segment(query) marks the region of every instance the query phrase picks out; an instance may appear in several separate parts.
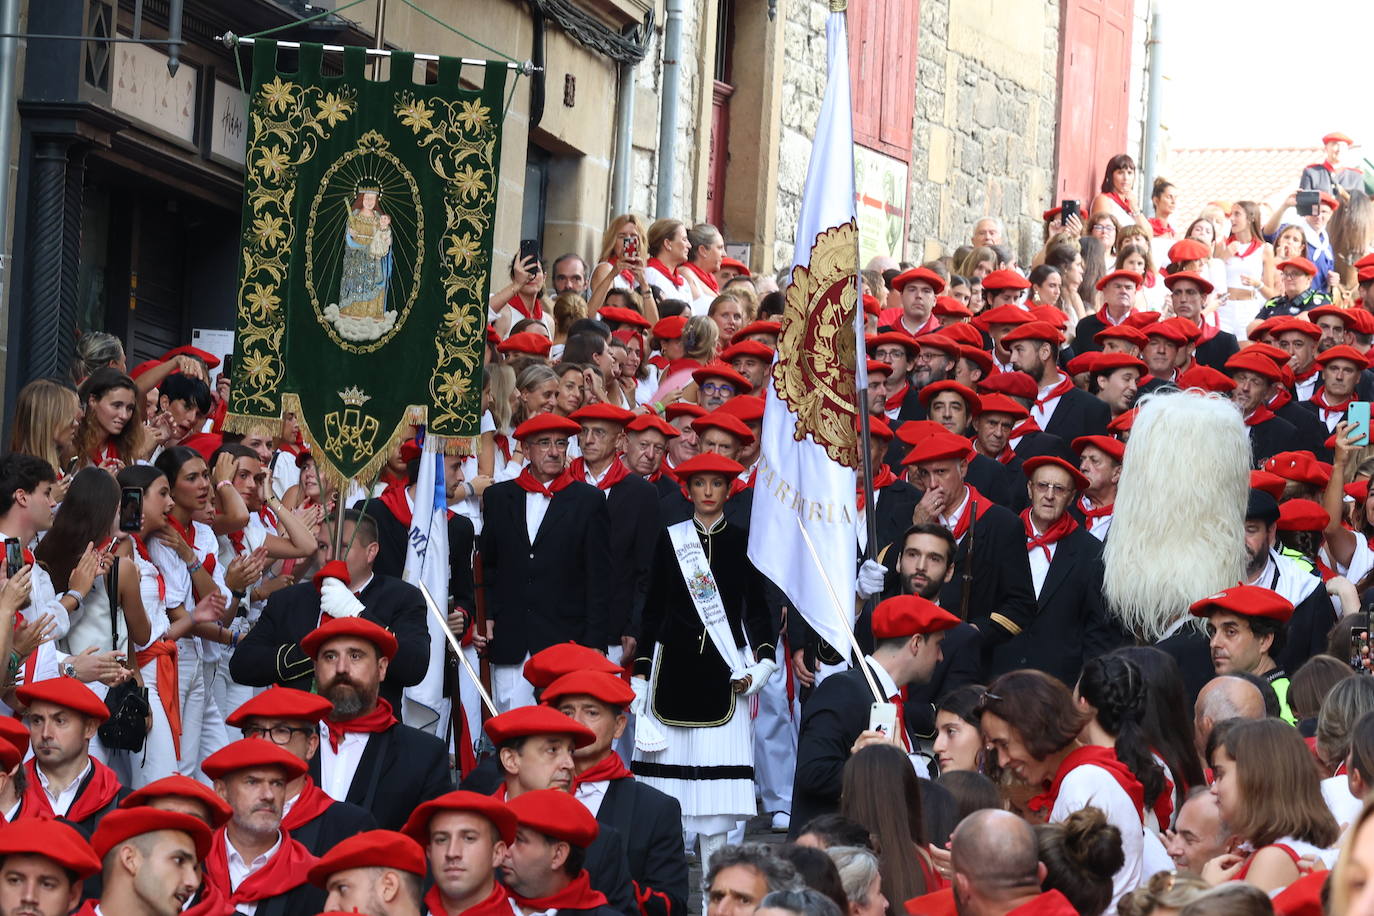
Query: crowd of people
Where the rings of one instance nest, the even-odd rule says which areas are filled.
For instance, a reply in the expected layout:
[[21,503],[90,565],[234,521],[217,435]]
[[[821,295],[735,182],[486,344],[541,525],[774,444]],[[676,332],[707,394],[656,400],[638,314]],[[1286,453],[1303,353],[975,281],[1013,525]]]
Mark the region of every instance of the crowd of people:
[[[856,651],[827,644],[749,560],[747,544],[768,382],[779,342],[788,275],[753,276],[713,226],[624,214],[610,223],[595,258],[523,256],[491,284],[480,439],[441,459],[449,511],[446,625],[481,672],[495,709],[484,714],[479,687],[450,656],[443,685],[454,715],[413,719],[406,691],[426,680],[433,650],[424,595],[404,577],[423,451],[407,438],[374,480],[337,485],[318,469],[296,416],[226,431],[231,362],[188,346],[130,368],[118,338],[94,331],[81,337],[70,379],[35,380],[19,392],[0,474],[0,657],[6,660],[0,747],[0,914],[286,914],[351,911],[387,916],[616,911],[624,916],[847,916],[1036,913],[1374,913],[1364,873],[1374,866],[1374,689],[1366,593],[1374,579],[1368,403],[1374,390],[1374,208],[1336,133],[1290,199],[1270,213],[1254,201],[1212,203],[1180,232],[1174,186],[1156,180],[1147,217],[1129,156],[1113,157],[1095,199],[1048,209],[1038,251],[1023,265],[997,217],[979,219],[967,243],[924,265],[875,261],[862,271],[871,487],[859,481],[853,556],[825,559],[856,568]],[[1129,537],[1115,507],[1141,398],[1201,395],[1244,423],[1252,467],[1241,527],[1221,534],[1244,546],[1244,579],[1218,593],[1193,595],[1153,629],[1106,599],[1108,539]],[[745,842],[749,822],[789,842]]]

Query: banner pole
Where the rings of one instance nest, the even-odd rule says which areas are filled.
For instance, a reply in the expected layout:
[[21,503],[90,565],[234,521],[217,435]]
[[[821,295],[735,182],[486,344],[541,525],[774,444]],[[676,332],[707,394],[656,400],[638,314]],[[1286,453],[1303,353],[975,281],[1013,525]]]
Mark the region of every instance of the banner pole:
[[877,703],[889,703],[890,699],[882,694],[871,670],[864,660],[864,654],[859,646],[851,628],[841,602],[832,585],[808,532],[801,518],[797,515],[795,518],[805,543],[832,600],[832,605],[838,621],[859,663],[858,667],[862,672]]
[[463,653],[461,646],[449,628],[446,617],[440,610],[426,586],[422,581],[416,585],[422,593],[430,611],[442,625],[441,629],[463,668],[471,679],[484,704],[493,717],[499,714],[491,698],[483,686],[479,677]]

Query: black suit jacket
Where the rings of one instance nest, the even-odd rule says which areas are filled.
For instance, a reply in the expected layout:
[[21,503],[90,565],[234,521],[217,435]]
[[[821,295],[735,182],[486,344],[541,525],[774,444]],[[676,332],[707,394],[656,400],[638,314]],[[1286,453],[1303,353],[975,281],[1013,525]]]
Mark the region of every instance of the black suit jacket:
[[[314,677],[313,661],[299,647],[300,640],[317,627],[320,615],[319,596],[311,582],[303,582],[272,594],[257,624],[246,634],[231,657],[231,677],[240,684],[262,688],[274,684],[310,691]],[[390,630],[398,639],[398,648],[381,686],[381,694],[399,714],[403,688],[420,683],[428,667],[430,642],[424,598],[416,587],[395,578],[375,573],[359,597],[365,608],[361,616]]]
[[[1024,477],[1020,475],[1020,464],[1013,473],[1008,465],[1004,465],[995,459],[982,454],[975,454],[968,466],[966,481],[979,491],[982,495],[1002,506],[1009,508],[1016,504],[1016,494],[1019,488],[1024,498]],[[1016,480],[1017,475],[1022,479]]]
[[1216,675],[1211,656],[1208,638],[1188,622],[1180,630],[1157,643],[1155,647],[1174,657],[1181,669],[1190,707],[1194,703],[1202,687]]
[[[691,518],[693,513],[692,503],[682,494],[681,485],[675,485],[675,488],[661,497],[659,507],[659,530]],[[724,517],[728,523],[747,532],[749,527],[754,491],[753,487],[747,487],[728,497],[724,509]]]
[[291,837],[302,844],[315,856],[321,857],[343,840],[362,832],[377,828],[377,821],[369,811],[349,802],[336,801],[320,815],[290,831]]
[[513,480],[491,485],[483,495],[484,528],[480,540],[487,615],[494,623],[494,637],[488,648],[488,658],[493,664],[520,665],[527,656],[559,642],[572,641],[604,651],[611,637],[607,621],[612,577],[608,510],[601,491],[582,482],[573,482],[554,495],[531,545],[526,523],[526,491]]
[[323,908],[326,898],[326,892],[305,880],[301,885],[284,894],[267,898],[257,903],[254,916],[298,916],[298,914],[319,912]]
[[1065,442],[1070,443],[1078,437],[1089,435],[1105,435],[1110,421],[1110,408],[1100,399],[1078,388],[1074,388],[1062,394],[1049,421],[1043,425],[1044,431],[1057,436]]
[[597,821],[618,831],[624,839],[630,873],[643,901],[644,916],[678,916],[685,913],[688,894],[688,869],[682,841],[681,809],[678,800],[658,790],[632,779],[611,780],[597,814]]
[[1330,432],[1315,412],[1305,409],[1302,402],[1290,399],[1280,407],[1272,408],[1276,416],[1292,425],[1296,431],[1291,444],[1280,450],[1308,450],[1319,456],[1326,455],[1322,460],[1329,460],[1331,452],[1325,445],[1326,439],[1330,436]]
[[613,578],[607,635],[610,643],[618,642],[621,636],[638,636],[649,579],[654,547],[660,525],[658,489],[642,478],[631,474],[606,490],[606,504],[609,517],[610,533],[609,546]]
[[[475,605],[472,564],[474,529],[471,519],[455,513],[448,520],[449,574],[448,595],[451,607],[460,607],[467,611],[470,620]],[[410,529],[399,521],[390,509],[377,498],[358,502],[354,508],[367,514],[374,519],[378,528],[378,551],[373,571],[399,579],[403,577]],[[434,595],[436,602],[443,604],[444,596]]]
[[[453,789],[446,746],[442,740],[420,730],[399,723],[384,731],[371,735],[364,750],[346,796],[346,801],[369,812],[381,829],[399,830],[417,806]],[[318,785],[320,781],[320,754],[310,760],[310,774]]]
[[1125,634],[1116,627],[1107,613],[1101,591],[1104,572],[1102,559],[1103,543],[1080,526],[1057,543],[1037,601],[1039,613],[1028,629],[994,649],[990,676],[1025,667],[1041,669],[1069,685],[1076,683],[1083,664],[1089,658],[1109,652],[1127,642]]
[[1041,431],[1027,433],[1021,437],[1014,450],[1017,456],[1023,462],[1037,456],[1048,455],[1060,457],[1076,467],[1081,459],[1071,449],[1068,442],[1058,436]]
[[626,838],[612,826],[603,824],[596,838],[586,850],[585,868],[589,875],[592,888],[605,896],[611,908],[624,916],[638,916],[633,879],[628,864]]
[[1275,416],[1247,428],[1252,448],[1252,467],[1260,467],[1269,458],[1280,452],[1295,449],[1297,436],[1294,426],[1281,418]]
[[1194,350],[1194,358],[1196,362],[1219,371],[1224,371],[1224,363],[1239,351],[1237,338],[1230,333],[1218,331],[1211,339],[1196,346]]
[[875,521],[877,532],[877,540],[874,552],[900,540],[904,534],[912,525],[914,511],[921,497],[921,491],[902,479],[898,479],[879,491],[876,496]]

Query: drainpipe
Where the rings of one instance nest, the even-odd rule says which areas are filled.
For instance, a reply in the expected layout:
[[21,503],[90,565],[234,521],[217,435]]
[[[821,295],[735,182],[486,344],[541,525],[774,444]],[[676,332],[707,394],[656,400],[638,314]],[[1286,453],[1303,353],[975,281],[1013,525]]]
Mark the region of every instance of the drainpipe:
[[619,65],[619,78],[614,166],[612,180],[611,217],[630,211],[631,162],[633,146],[634,110],[636,90],[635,83],[635,63],[625,62]]
[[[10,170],[13,149],[12,138],[16,108],[16,81],[18,40],[14,38],[0,38],[0,291],[8,289],[9,283],[11,248],[8,237],[8,225],[13,207],[11,195]],[[19,0],[0,0],[0,34],[13,35],[18,32],[19,14]],[[0,303],[4,301],[4,294],[0,292]]]
[[656,219],[672,216],[673,204],[673,177],[676,163],[675,151],[677,136],[679,91],[679,73],[682,39],[682,24],[684,12],[684,0],[666,0],[666,16],[663,40],[662,95],[658,149],[658,161],[655,212]]
[[[1158,171],[1156,162],[1160,149],[1160,126],[1162,102],[1162,19],[1161,4],[1154,2],[1151,16],[1147,52],[1147,75],[1148,85],[1147,114],[1141,167],[1144,183],[1141,197],[1145,200],[1149,200]],[[1149,211],[1153,214],[1152,200]]]

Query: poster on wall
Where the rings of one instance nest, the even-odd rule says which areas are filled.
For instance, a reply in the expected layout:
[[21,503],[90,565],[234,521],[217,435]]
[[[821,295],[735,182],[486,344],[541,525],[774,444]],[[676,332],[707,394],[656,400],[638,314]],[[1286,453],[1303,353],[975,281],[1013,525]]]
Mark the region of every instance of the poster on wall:
[[857,144],[854,148],[856,208],[860,237],[860,264],[866,267],[874,257],[885,256],[900,262],[904,256],[908,166],[900,161]]

